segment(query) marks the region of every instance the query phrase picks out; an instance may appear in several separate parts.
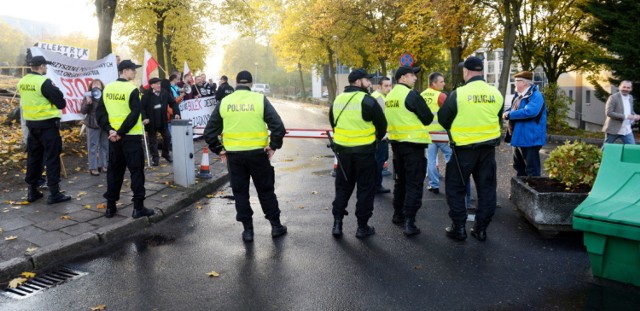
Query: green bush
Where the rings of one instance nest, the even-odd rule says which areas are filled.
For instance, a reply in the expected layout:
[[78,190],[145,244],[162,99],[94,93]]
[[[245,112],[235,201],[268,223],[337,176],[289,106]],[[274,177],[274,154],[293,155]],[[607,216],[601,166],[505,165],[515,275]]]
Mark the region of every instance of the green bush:
[[550,84],[541,90],[548,110],[547,121],[547,129],[552,132],[555,131],[562,131],[569,128],[569,125],[566,119],[569,108],[573,100],[556,84]]
[[566,141],[565,144],[558,147],[549,153],[549,157],[544,163],[545,168],[550,178],[558,180],[564,184],[568,189],[572,189],[582,184],[592,187],[598,172],[600,166],[602,155],[602,151],[598,147],[581,142],[572,142]]

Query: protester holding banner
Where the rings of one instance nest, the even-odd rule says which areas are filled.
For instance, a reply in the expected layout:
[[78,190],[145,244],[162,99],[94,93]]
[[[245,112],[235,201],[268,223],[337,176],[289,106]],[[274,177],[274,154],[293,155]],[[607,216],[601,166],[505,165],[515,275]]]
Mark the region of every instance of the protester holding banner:
[[46,203],[51,204],[68,201],[72,198],[61,193],[59,188],[61,163],[60,158],[62,147],[62,141],[59,131],[61,112],[66,106],[66,102],[61,91],[45,76],[47,72],[47,65],[52,64],[42,56],[33,56],[29,62],[32,72],[26,75],[19,81],[17,89],[21,97],[20,103],[26,125],[29,130],[27,141],[27,170],[25,180],[29,187],[27,201],[33,202],[43,197],[43,194],[38,191],[38,181],[42,178],[43,162],[46,166],[47,180],[50,194]]
[[136,77],[136,68],[142,67],[129,60],[124,60],[118,65],[119,79],[106,86],[96,112],[98,123],[103,130],[109,132],[110,147],[109,156],[109,169],[107,175],[107,190],[103,196],[107,201],[106,218],[112,218],[117,212],[116,202],[119,198],[125,172],[128,167],[131,177],[131,188],[133,195],[134,208],[132,218],[154,215],[154,211],[144,207],[145,191],[144,183],[145,179],[144,172],[144,155],[142,143],[142,137],[144,130],[140,115],[141,106],[138,88],[130,82]]
[[176,113],[175,118],[180,120],[179,109],[175,101],[167,90],[161,88],[161,80],[158,78],[153,78],[149,80],[150,85],[150,89],[145,92],[142,97],[142,110],[141,112],[144,125],[149,137],[149,142],[152,159],[152,166],[159,166],[159,160],[157,134],[160,133],[163,139],[162,150],[162,156],[171,164],[172,158],[170,154],[170,149],[171,135],[169,131],[168,110],[170,109]]
[[85,115],[84,124],[87,129],[87,140],[89,167],[90,174],[94,176],[100,176],[99,172],[100,168],[105,174],[107,172],[108,162],[108,133],[102,130],[101,130],[96,118],[96,110],[104,88],[103,82],[99,79],[96,79],[91,82],[90,91],[85,94],[85,97],[81,107],[81,113]]

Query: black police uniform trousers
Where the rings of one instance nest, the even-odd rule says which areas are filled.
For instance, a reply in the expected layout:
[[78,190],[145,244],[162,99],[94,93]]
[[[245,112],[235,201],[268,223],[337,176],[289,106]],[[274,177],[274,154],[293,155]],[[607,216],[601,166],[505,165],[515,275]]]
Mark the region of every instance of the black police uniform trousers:
[[131,189],[133,193],[133,200],[145,200],[145,189],[144,184],[145,180],[144,169],[144,155],[141,135],[126,135],[118,141],[109,143],[109,168],[107,172],[107,190],[103,196],[106,199],[110,201],[118,201],[120,197],[120,192],[123,182],[126,169],[128,168],[131,176]]
[[60,155],[62,148],[62,140],[57,126],[45,128],[29,128],[29,132],[27,140],[27,170],[25,180],[31,187],[36,187],[42,178],[43,164],[46,166],[47,184],[50,187],[58,185],[60,181],[60,170],[61,166],[60,159]]
[[335,198],[333,202],[333,206],[332,213],[335,219],[341,220],[347,214],[346,209],[350,198],[357,184],[357,190],[356,194],[357,200],[355,214],[359,225],[367,225],[369,219],[373,213],[375,192],[376,174],[376,162],[375,153],[346,153],[342,152],[338,156],[340,160],[338,165],[342,165],[342,170],[339,166],[336,171],[335,186]]
[[148,141],[151,155],[154,160],[158,160],[159,156],[158,149],[158,144],[157,133],[161,134],[163,142],[162,147],[162,157],[168,157],[169,155],[171,140],[171,135],[167,127],[157,129],[155,128],[151,128],[147,131],[148,133]]
[[[462,225],[466,223],[467,217],[467,212],[465,200],[466,190],[465,182],[469,182],[470,175],[473,175],[475,185],[477,190],[478,204],[475,218],[476,224],[482,225],[486,227],[490,222],[495,212],[497,200],[496,193],[497,182],[495,152],[495,147],[491,146],[478,146],[476,147],[455,147],[454,153],[451,159],[446,166],[445,186],[446,188],[446,198],[450,209],[449,215],[453,222],[458,225]],[[458,170],[458,162],[460,166],[460,170]]]
[[228,166],[232,190],[236,204],[235,204],[237,213],[236,220],[242,222],[252,221],[253,212],[249,200],[250,196],[249,193],[250,177],[252,179],[263,211],[267,220],[278,220],[280,215],[280,211],[277,198],[274,190],[275,176],[274,169],[271,164],[267,154],[261,150],[251,150],[253,151],[231,152],[227,153]]
[[426,167],[425,149],[424,145],[408,143],[392,143],[394,172],[396,176],[393,193],[393,205],[395,214],[403,214],[407,217],[415,217],[417,211],[421,208],[424,184]]

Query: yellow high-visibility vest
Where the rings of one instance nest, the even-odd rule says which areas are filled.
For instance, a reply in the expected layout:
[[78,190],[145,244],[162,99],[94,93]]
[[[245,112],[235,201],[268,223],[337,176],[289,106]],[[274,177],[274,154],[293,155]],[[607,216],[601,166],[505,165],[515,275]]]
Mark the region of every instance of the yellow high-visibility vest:
[[18,82],[18,89],[21,99],[20,104],[23,114],[24,119],[30,121],[38,121],[62,117],[61,111],[42,94],[42,86],[47,79],[45,76],[36,74],[27,74]]
[[452,123],[450,131],[453,140],[458,146],[462,146],[486,141],[500,137],[499,117],[498,114],[503,105],[503,98],[500,92],[494,87],[479,79],[461,87],[456,90],[457,96],[457,115]]
[[[132,112],[129,106],[130,94],[137,88],[131,82],[119,81],[115,81],[106,85],[106,86],[103,92],[103,100],[108,114],[111,127],[118,131],[127,117]],[[144,129],[140,115],[135,125],[125,134],[132,135],[140,135],[144,134]]]
[[334,124],[339,115],[338,123],[334,127],[334,140],[336,144],[343,146],[350,147],[366,145],[372,144],[375,140],[375,128],[372,122],[363,120],[362,115],[362,102],[365,96],[365,92],[358,91],[354,93],[350,92],[340,94],[335,100],[332,107]]
[[431,143],[431,138],[426,128],[419,119],[416,114],[406,109],[405,102],[410,90],[407,86],[398,83],[386,96],[384,113],[388,123],[387,129],[389,134],[389,140],[394,141],[403,142],[422,143],[426,144]]
[[434,116],[433,120],[431,124],[426,127],[429,132],[434,131],[446,131],[438,122],[437,113],[440,107],[438,104],[439,97],[442,92],[436,90],[429,88],[420,94],[425,100],[429,108]]
[[258,149],[262,149],[268,146],[268,134],[267,127],[264,120],[264,95],[246,90],[238,90],[226,96],[220,103],[220,113],[223,120],[223,143],[225,150],[232,151],[245,151]]
[[386,96],[382,93],[377,90],[375,91],[370,95],[376,99],[381,98],[384,100],[382,101],[386,100]]

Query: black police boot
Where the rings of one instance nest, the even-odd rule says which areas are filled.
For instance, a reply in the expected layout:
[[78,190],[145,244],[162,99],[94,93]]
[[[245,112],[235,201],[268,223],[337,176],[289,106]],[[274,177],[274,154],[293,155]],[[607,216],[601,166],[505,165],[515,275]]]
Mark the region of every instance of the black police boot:
[[405,219],[404,226],[404,234],[407,236],[411,236],[416,235],[421,233],[421,230],[417,227],[415,225],[415,216],[413,217],[408,217]]
[[401,212],[395,211],[393,215],[392,222],[392,223],[397,224],[402,224],[405,222],[405,218],[404,214],[400,211]]
[[60,192],[60,190],[59,185],[54,185],[50,187],[50,194],[47,201],[47,204],[54,204],[68,201],[72,198],[71,197]]
[[286,234],[287,232],[287,227],[281,224],[280,219],[275,219],[277,220],[270,220],[270,221],[272,228],[271,232],[272,238],[280,237],[281,236]]
[[478,240],[481,241],[485,241],[487,237],[486,234],[486,226],[481,223],[476,222],[470,231],[472,236]]
[[375,229],[373,226],[365,225],[367,224],[363,225],[358,225],[358,228],[356,232],[356,237],[361,239],[372,235],[375,234]]
[[342,227],[343,223],[342,219],[336,219],[335,218],[334,223],[332,230],[332,234],[334,237],[338,237],[342,236],[343,232],[342,231]]
[[134,202],[134,208],[132,214],[132,218],[136,219],[142,217],[146,217],[154,215],[155,213],[153,209],[149,209],[144,207],[144,200],[142,199],[135,199]]
[[453,224],[445,229],[447,237],[457,240],[462,241],[464,241],[467,237],[465,226],[464,224],[460,225],[456,225],[455,223],[451,223]]
[[252,242],[254,238],[254,231],[253,227],[252,220],[247,221],[243,222],[244,231],[242,233],[242,238],[244,242]]
[[116,201],[114,201],[108,200],[107,203],[105,214],[106,219],[107,218],[111,218],[114,217],[117,212]]
[[36,187],[30,186],[28,192],[27,201],[30,202],[34,202],[43,197],[44,195],[39,191],[38,190],[36,185]]

